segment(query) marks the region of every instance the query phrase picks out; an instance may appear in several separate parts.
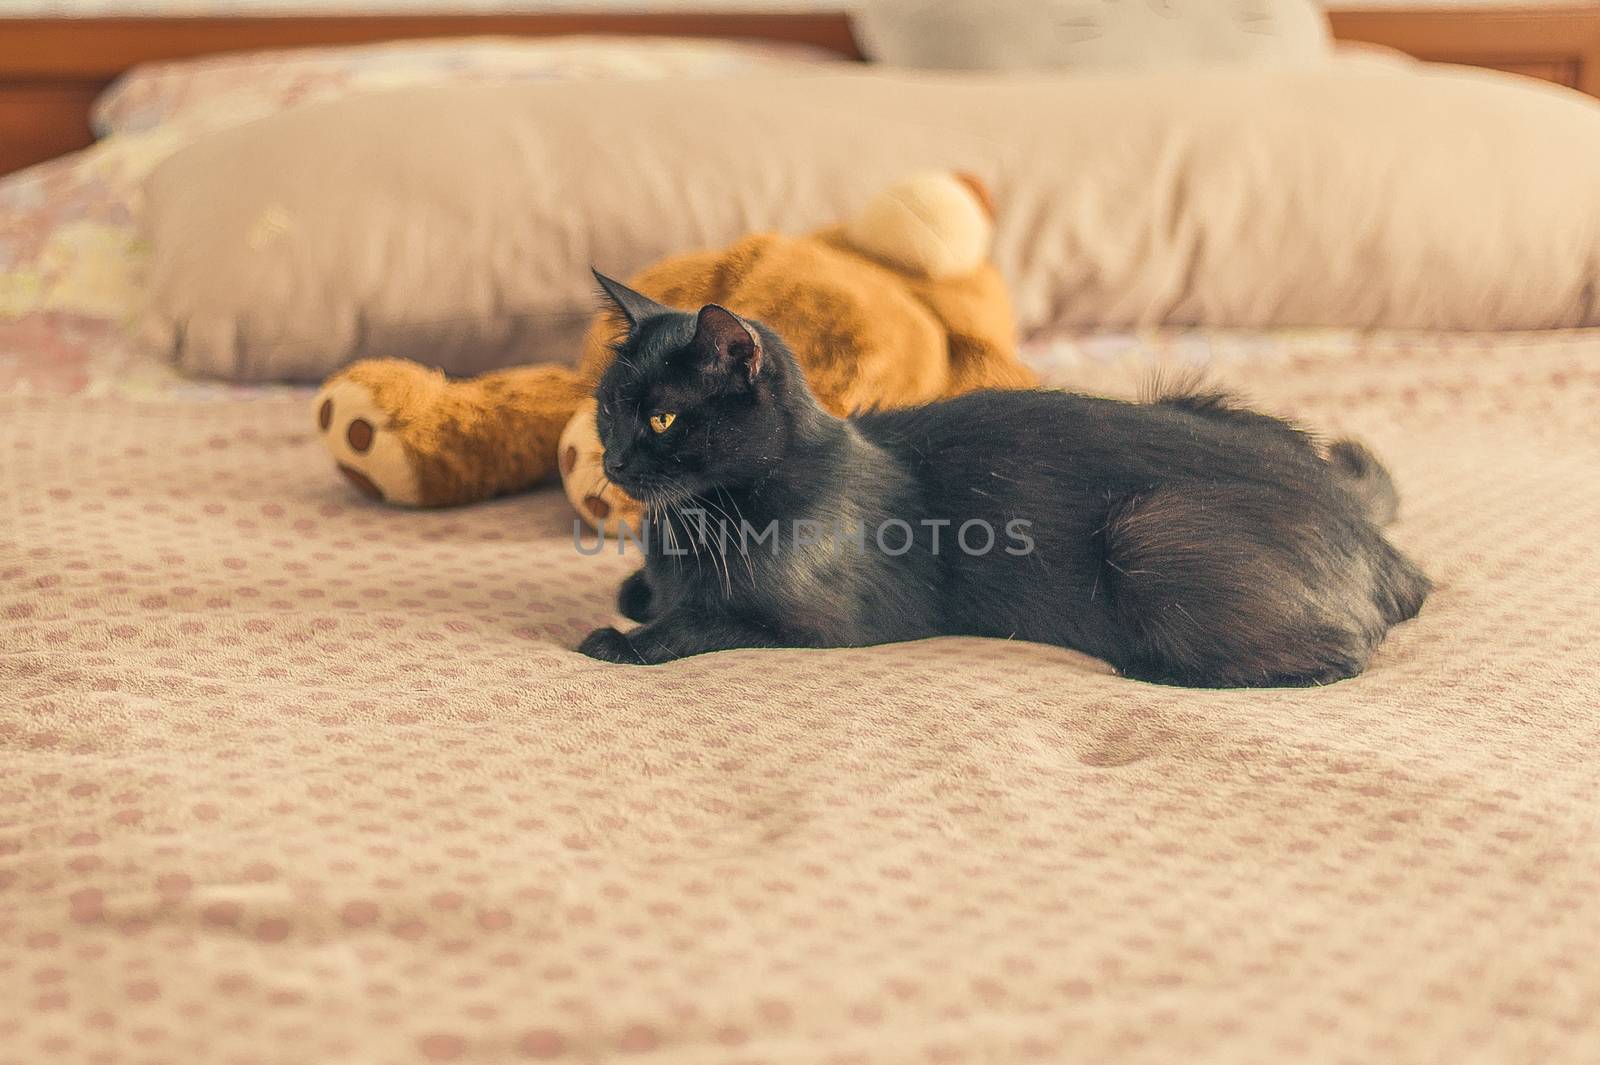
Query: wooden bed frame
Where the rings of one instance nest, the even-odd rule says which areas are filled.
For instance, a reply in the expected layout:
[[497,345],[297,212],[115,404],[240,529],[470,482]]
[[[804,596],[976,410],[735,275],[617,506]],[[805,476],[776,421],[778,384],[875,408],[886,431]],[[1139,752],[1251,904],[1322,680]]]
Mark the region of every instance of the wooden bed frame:
[[[741,38],[812,44],[854,59],[862,59],[846,14],[636,13],[608,12],[577,14],[299,16],[295,17],[0,18],[0,175],[90,144],[88,116],[92,101],[114,78],[136,63],[242,50],[476,35],[548,36],[581,33]],[[1336,38],[1387,45],[1426,59],[1498,68],[1557,82],[1600,97],[1600,4],[1543,8],[1332,11],[1329,16]]]

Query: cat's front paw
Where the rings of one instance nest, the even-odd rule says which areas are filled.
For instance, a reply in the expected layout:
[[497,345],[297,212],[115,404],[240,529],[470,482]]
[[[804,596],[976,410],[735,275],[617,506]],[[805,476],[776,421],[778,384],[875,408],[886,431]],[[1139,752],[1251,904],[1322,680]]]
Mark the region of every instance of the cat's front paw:
[[627,577],[621,586],[618,598],[618,609],[624,616],[637,623],[643,623],[650,619],[653,594],[644,570],[642,569]]
[[591,658],[615,663],[632,664],[644,664],[644,660],[634,648],[628,637],[613,627],[608,626],[597,629],[589,634],[580,644],[577,649],[579,653]]

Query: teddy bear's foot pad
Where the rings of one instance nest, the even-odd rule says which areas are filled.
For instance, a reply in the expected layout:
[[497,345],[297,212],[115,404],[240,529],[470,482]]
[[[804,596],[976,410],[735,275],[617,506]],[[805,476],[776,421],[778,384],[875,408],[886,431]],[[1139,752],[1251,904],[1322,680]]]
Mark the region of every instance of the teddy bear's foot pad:
[[347,465],[340,464],[337,468],[361,493],[375,500],[382,501],[384,497],[381,489],[362,473]]
[[388,417],[376,403],[370,390],[359,382],[342,378],[325,385],[314,398],[312,405],[322,438],[342,475],[367,497],[399,505],[418,506],[421,502],[417,475],[397,430],[390,426]]

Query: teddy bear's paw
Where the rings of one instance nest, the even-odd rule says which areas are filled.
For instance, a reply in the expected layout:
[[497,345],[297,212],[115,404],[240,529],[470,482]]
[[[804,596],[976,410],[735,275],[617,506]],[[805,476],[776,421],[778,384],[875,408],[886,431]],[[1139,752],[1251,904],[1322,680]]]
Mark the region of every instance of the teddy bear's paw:
[[377,403],[370,387],[347,377],[340,377],[326,383],[313,398],[312,409],[323,441],[342,475],[367,497],[397,505],[417,506],[422,504],[419,482],[415,468],[398,432],[393,427],[388,414]]
[[603,451],[596,422],[595,403],[591,400],[584,404],[573,416],[561,435],[558,445],[558,463],[565,491],[571,503],[588,525],[609,535],[620,535],[623,526],[636,533],[643,525],[643,507],[605,478],[603,467]]

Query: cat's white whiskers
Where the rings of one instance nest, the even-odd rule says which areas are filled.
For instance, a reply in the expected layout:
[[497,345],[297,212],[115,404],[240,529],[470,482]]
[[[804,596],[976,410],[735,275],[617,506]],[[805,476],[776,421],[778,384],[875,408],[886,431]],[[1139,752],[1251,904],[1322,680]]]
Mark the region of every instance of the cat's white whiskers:
[[[694,495],[696,501],[716,511],[720,515],[719,528],[724,535],[719,535],[715,551],[722,559],[729,594],[731,595],[732,589],[730,565],[727,558],[726,523],[734,520],[725,509],[703,496]],[[740,552],[743,557],[754,583],[754,572],[747,553],[741,546]],[[719,486],[718,493],[722,492]]]
[[[717,542],[717,549],[726,555],[727,549],[727,525],[735,521],[734,517],[723,507],[718,505],[705,496],[697,494],[693,498],[702,505],[715,511],[719,518],[719,534]],[[741,538],[740,553],[748,558],[747,553],[743,547]],[[719,486],[716,491],[726,499],[725,492]]]
[[738,520],[740,553],[743,558],[753,586],[757,583],[754,566],[744,539],[744,533],[747,523],[736,500],[719,486],[717,490],[719,495],[733,510]]
[[[712,554],[713,560],[720,559],[726,595],[732,596],[732,588],[731,573],[729,569],[725,551],[721,549],[721,544],[719,543],[716,550],[711,550],[711,545],[707,544],[708,549]],[[691,494],[692,500],[709,506],[709,501],[697,495]],[[704,523],[700,527],[703,534],[705,528]],[[704,513],[702,509],[700,517],[704,518]]]
[[[697,575],[701,574],[703,570],[699,547],[691,531],[688,536],[692,552],[693,552],[697,567]],[[672,504],[674,514],[681,520],[685,519],[680,504]]]

